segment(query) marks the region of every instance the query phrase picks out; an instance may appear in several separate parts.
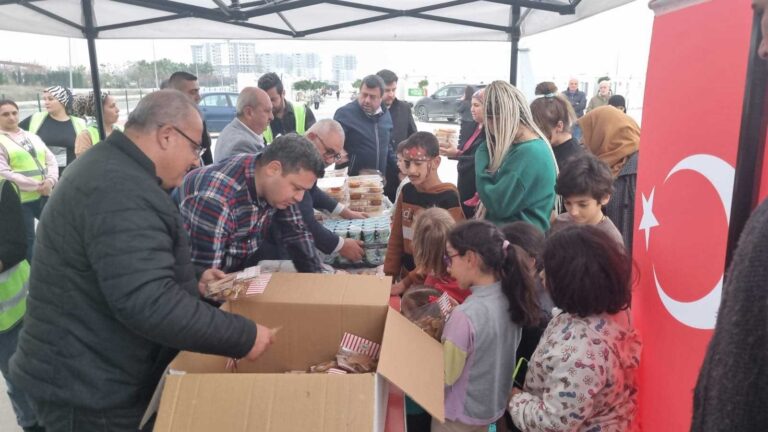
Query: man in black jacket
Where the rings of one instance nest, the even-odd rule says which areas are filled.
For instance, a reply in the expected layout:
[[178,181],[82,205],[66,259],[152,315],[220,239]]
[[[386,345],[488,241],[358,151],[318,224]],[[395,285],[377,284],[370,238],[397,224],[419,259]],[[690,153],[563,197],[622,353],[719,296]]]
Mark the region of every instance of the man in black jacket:
[[190,257],[188,242],[178,211],[167,191],[179,185],[188,169],[198,166],[201,150],[202,121],[195,105],[177,90],[162,90],[145,96],[130,114],[124,133],[115,130],[106,141],[77,160],[48,203],[37,232],[38,249],[30,281],[28,308],[16,353],[11,360],[11,379],[32,397],[44,426],[51,431],[135,431],[164,369],[180,349],[237,358],[256,359],[271,343],[270,330],[243,317],[226,313],[201,300],[200,292],[206,283],[224,276],[220,271],[209,269],[196,276]]
[[[387,108],[392,118],[393,128],[391,134],[391,145],[395,153],[400,142],[404,141],[417,131],[411,107],[408,103],[400,100],[396,98],[396,94],[398,82],[398,76],[391,70],[384,69],[375,74],[381,77],[385,84],[382,102]],[[401,179],[401,175],[398,170],[391,170],[388,171],[387,182],[385,189],[385,193],[393,203],[394,202],[397,189]]]

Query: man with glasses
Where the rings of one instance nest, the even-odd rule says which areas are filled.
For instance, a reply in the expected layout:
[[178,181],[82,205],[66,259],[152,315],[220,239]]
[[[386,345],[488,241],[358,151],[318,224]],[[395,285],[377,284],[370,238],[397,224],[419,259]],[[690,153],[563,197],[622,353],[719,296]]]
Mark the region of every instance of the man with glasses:
[[104,143],[88,151],[73,165],[48,202],[38,230],[38,247],[30,280],[26,315],[16,351],[10,362],[11,380],[31,397],[46,430],[91,430],[136,431],[163,371],[180,349],[235,358],[256,359],[273,341],[269,330],[243,317],[221,311],[200,299],[206,284],[225,276],[219,269],[195,269],[190,260],[189,244],[177,209],[167,192],[180,185],[189,168],[199,167],[203,123],[195,105],[177,90],[162,90],[145,96],[130,114],[124,132],[114,131]]
[[263,249],[272,227],[278,231],[280,243],[285,247],[297,270],[301,272],[322,272],[324,269],[298,204],[315,185],[317,178],[323,174],[324,164],[315,147],[305,137],[289,134],[277,138],[261,153],[236,155],[215,164],[192,171],[184,179],[177,196],[184,225],[190,236],[192,261],[200,271],[210,267],[220,269],[228,273],[241,270],[268,258]]
[[[323,210],[346,219],[354,219],[367,218],[366,214],[353,211],[341,204],[318,188],[316,184],[305,195],[298,205],[304,222],[313,236],[315,247],[326,255],[337,253],[352,262],[361,261],[364,255],[364,250],[361,241],[338,236],[326,228],[315,219],[314,210]],[[344,137],[344,131],[339,123],[331,119],[323,119],[314,124],[307,132],[305,137],[314,144],[323,159],[326,167],[344,159],[346,155],[343,149]],[[280,238],[280,233],[275,230],[270,230],[270,237],[262,252],[262,259],[285,259],[289,258]]]
[[268,94],[264,91],[256,87],[246,87],[240,93],[237,100],[237,116],[221,132],[216,142],[214,157],[214,161],[218,162],[233,155],[244,153],[257,153],[264,149],[265,144],[262,135],[273,118],[272,104]]

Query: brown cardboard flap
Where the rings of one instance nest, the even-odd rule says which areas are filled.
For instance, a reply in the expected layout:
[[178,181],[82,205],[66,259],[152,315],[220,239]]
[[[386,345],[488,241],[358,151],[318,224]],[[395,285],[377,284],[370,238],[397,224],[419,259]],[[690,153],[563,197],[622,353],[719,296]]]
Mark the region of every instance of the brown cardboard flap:
[[367,275],[335,274],[273,273],[263,294],[251,296],[236,300],[235,303],[248,302],[332,305],[387,305],[391,286],[391,279]]
[[379,372],[413,399],[435,418],[442,422],[444,418],[444,389],[445,385],[443,349],[442,344],[425,333],[398,312],[391,308],[388,312],[385,326],[382,351],[378,367]]
[[355,432],[372,430],[374,423],[375,395],[375,378],[374,374],[344,375],[309,374],[305,375],[277,374],[193,374],[189,375],[168,376],[155,428],[157,432],[263,431],[268,432],[293,432],[300,431]]

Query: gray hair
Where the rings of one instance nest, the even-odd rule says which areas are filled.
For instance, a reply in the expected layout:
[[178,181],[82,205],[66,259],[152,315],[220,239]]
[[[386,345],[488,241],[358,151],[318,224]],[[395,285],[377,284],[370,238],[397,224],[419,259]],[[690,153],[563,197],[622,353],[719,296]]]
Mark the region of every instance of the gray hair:
[[142,98],[130,114],[125,125],[125,130],[134,130],[144,132],[150,131],[163,124],[177,124],[190,115],[190,111],[199,116],[196,105],[190,101],[188,97],[178,90],[171,90],[169,89],[156,91],[148,94]]
[[259,94],[264,91],[256,87],[245,87],[240,93],[237,100],[236,111],[236,116],[242,116],[244,113],[244,109],[249,106],[255,108],[259,107]]
[[333,133],[338,134],[341,138],[342,142],[345,141],[345,133],[343,128],[339,122],[333,119],[322,119],[318,121],[307,130],[307,133],[312,132],[318,135],[324,135],[328,133]]

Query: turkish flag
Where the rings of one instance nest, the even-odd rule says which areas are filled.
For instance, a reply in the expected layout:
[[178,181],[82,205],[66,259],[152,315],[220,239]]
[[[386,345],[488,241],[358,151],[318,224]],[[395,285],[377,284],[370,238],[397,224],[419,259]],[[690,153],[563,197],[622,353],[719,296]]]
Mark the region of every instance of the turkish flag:
[[706,348],[712,334],[722,286],[729,217],[746,75],[752,17],[751,0],[711,0],[657,14],[654,24],[645,92],[635,215],[634,256],[638,266],[639,284],[634,291],[633,314],[644,344],[639,376],[640,398],[639,425],[646,431],[687,431],[690,427],[693,391]]

